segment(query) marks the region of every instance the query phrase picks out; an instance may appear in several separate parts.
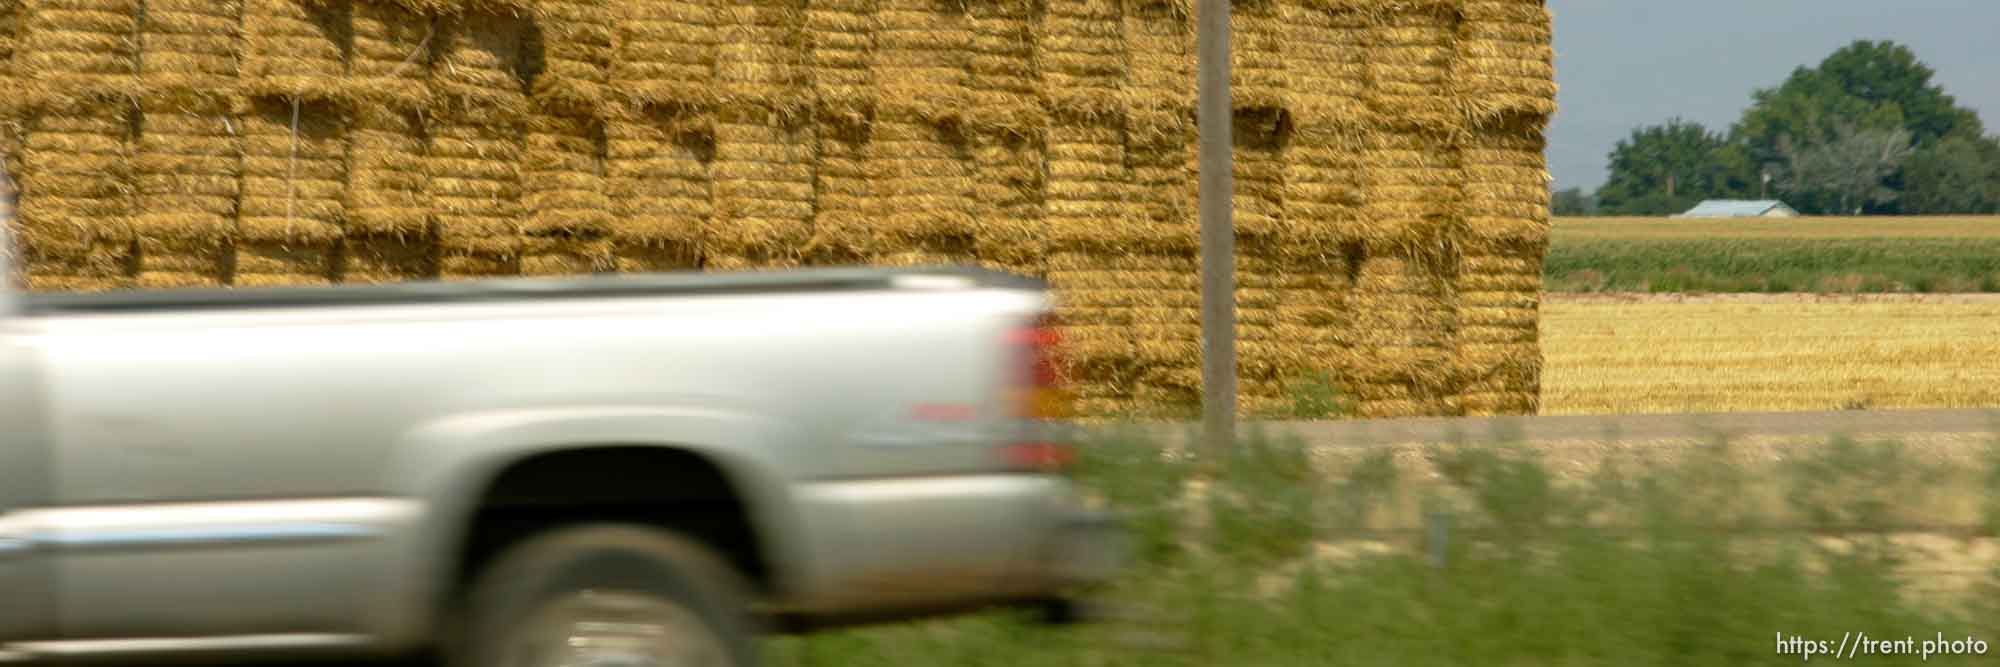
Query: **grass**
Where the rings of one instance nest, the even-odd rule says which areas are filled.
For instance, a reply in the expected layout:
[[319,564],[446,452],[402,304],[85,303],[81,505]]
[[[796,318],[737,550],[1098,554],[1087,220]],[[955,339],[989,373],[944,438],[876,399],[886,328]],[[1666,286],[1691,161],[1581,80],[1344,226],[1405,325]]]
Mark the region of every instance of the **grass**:
[[[1505,445],[1428,447],[1417,462],[1379,450],[1338,465],[1323,463],[1296,443],[1255,439],[1210,465],[1169,455],[1144,440],[1124,438],[1087,446],[1079,478],[1140,519],[1140,559],[1109,596],[1147,611],[1140,619],[1067,629],[1037,628],[1023,615],[1005,613],[771,641],[773,665],[1299,665],[1344,664],[1453,665],[1747,664],[1801,658],[1776,655],[1775,633],[1823,639],[1863,630],[1876,637],[2000,636],[1993,591],[1978,587],[1956,603],[1912,597],[1892,543],[1868,535],[1894,529],[1879,504],[1936,471],[1902,466],[1896,443],[1840,440],[1796,455],[1790,465],[1742,468],[1724,443],[1692,449],[1669,464],[1603,466],[1586,477],[1564,474],[1530,449]],[[1409,496],[1420,497],[1444,537],[1433,543],[1424,531],[1383,534],[1366,520]],[[1834,545],[1807,532],[1766,529],[1748,543],[1730,528],[1779,525],[1776,516],[1809,517],[1808,527],[1859,531]],[[1752,486],[1783,499],[1770,521],[1760,521],[1736,501]],[[1389,545],[1370,553],[1329,556],[1329,545],[1358,538]],[[1998,466],[1971,476],[1990,499],[2000,482]],[[1193,479],[1205,480],[1206,498],[1193,502],[1178,489]],[[1856,486],[1882,491],[1859,498],[1838,491]]]
[[2000,217],[1872,217],[1864,218],[1801,218],[1785,220],[1680,220],[1661,218],[1565,218],[1556,220],[1544,270],[1546,285],[1553,292],[1706,292],[1939,293],[2000,292]]
[[1587,414],[1986,407],[2000,405],[2000,305],[1973,303],[1595,303],[1552,299],[1543,305],[1541,330],[1544,356],[1542,414]]

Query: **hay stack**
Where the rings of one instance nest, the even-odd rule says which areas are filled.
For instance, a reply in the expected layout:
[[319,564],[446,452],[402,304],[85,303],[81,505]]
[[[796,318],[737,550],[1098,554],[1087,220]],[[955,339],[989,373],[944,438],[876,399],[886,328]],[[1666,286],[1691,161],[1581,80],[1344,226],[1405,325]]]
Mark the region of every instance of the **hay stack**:
[[440,276],[448,279],[517,275],[522,247],[521,165],[528,104],[522,74],[528,70],[523,51],[530,36],[525,20],[516,17],[469,13],[442,21],[436,39],[438,62],[431,68],[429,84],[440,104],[428,129],[427,196],[433,210]]
[[1182,142],[1180,126],[1192,121],[1197,85],[1195,74],[1195,41],[1191,10],[1187,3],[1169,2],[1146,2],[1130,7],[1123,18],[1128,72],[1125,88],[1126,112],[1135,117],[1135,124],[1174,135],[1171,140],[1160,136],[1154,141]]
[[1550,195],[1547,186],[1549,180],[1543,150],[1545,143],[1539,131],[1539,116],[1528,125],[1520,121],[1486,128],[1465,139],[1458,152],[1463,174],[1461,205],[1467,237],[1474,241],[1513,244],[1523,253],[1540,256],[1539,247],[1546,243],[1549,226]]
[[786,117],[799,117],[807,110],[810,99],[806,92],[809,82],[805,66],[804,0],[778,0],[772,3],[753,0],[720,0],[717,14],[721,31],[713,86],[720,106],[757,107],[776,110]]
[[1286,30],[1282,8],[1277,0],[1251,0],[1233,4],[1231,10],[1231,95],[1234,108],[1241,110],[1253,109],[1270,110],[1284,109],[1287,101]]
[[[432,18],[395,3],[365,0],[352,5],[352,43],[347,80],[352,91],[367,106],[386,108],[395,111],[412,111],[427,108],[432,101],[428,82],[432,51],[439,27]],[[357,117],[356,129],[360,131],[374,124]]]
[[1127,70],[1122,11],[1118,0],[1047,0],[1037,35],[1037,58],[1042,68],[1043,94],[1048,105],[1057,115],[1078,119],[1114,118],[1124,112],[1123,93]]
[[1434,246],[1456,216],[1461,215],[1461,188],[1466,175],[1461,169],[1459,144],[1451,137],[1417,131],[1378,130],[1361,135],[1359,161],[1362,168],[1363,216],[1355,227],[1357,238],[1382,247]]
[[135,258],[128,218],[132,202],[129,145],[131,122],[128,113],[117,109],[84,110],[74,115],[39,115],[29,120],[16,179],[20,191],[18,212],[28,288],[36,290],[105,290],[131,286],[129,267]]
[[810,42],[807,60],[818,112],[825,117],[850,125],[865,122],[872,109],[874,94],[871,61],[877,29],[875,0],[819,0],[808,4],[805,21]]
[[1040,80],[1034,61],[1036,47],[1034,11],[1031,3],[1020,0],[978,0],[970,5],[971,46],[968,63],[970,96],[970,123],[977,131],[995,135],[1038,139],[1049,122],[1039,94]]
[[1066,379],[1077,394],[1079,412],[1092,415],[1106,415],[1139,411],[1142,379],[1157,365],[1145,359],[1183,359],[1187,350],[1176,347],[1174,339],[1161,340],[1161,328],[1199,321],[1198,300],[1191,309],[1186,295],[1199,293],[1192,257],[1136,253],[1110,256],[1096,252],[1056,251],[1048,255],[1048,280],[1057,293],[1057,317],[1065,345],[1063,359]]
[[533,82],[532,97],[540,108],[551,113],[586,118],[602,116],[612,108],[612,95],[609,87],[615,42],[611,0],[543,0],[537,4],[537,24],[540,30],[544,69]]
[[722,269],[796,266],[802,261],[803,249],[812,236],[814,184],[811,128],[770,110],[758,107],[726,107],[717,114],[713,176],[714,216],[702,233],[703,266]]
[[1183,234],[1167,235],[1145,215],[1146,208],[1128,169],[1122,123],[1117,118],[1107,120],[1058,118],[1048,131],[1046,167],[1047,175],[1044,230],[1053,251],[1072,250],[1171,252],[1192,251],[1197,240],[1191,229]]
[[878,116],[899,122],[960,123],[972,105],[969,64],[973,35],[969,18],[960,7],[950,7],[940,0],[879,0],[878,27],[871,63]]
[[138,11],[140,0],[68,0],[54,3],[22,4],[23,17],[12,67],[22,99],[16,102],[47,109],[63,110],[112,103],[126,103],[136,98],[141,88],[137,80]]
[[1233,167],[1234,176],[1233,221],[1237,236],[1273,240],[1291,235],[1285,221],[1285,146],[1291,139],[1292,130],[1287,115],[1274,108],[1238,110],[1233,119],[1232,138],[1235,144]]
[[1358,241],[1364,238],[1365,173],[1362,161],[1363,139],[1360,132],[1329,127],[1308,128],[1296,133],[1286,148],[1284,210],[1293,244],[1316,253],[1329,252],[1331,244],[1343,241]]
[[1045,183],[1042,167],[1046,150],[1038,138],[982,131],[972,138],[973,210],[978,230],[975,234],[974,253],[982,265],[1022,275],[1040,277],[1046,274],[1045,263],[1049,245],[1041,232],[1044,217]]
[[348,129],[349,180],[345,194],[346,251],[339,278],[344,282],[377,283],[419,279],[437,275],[429,253],[432,242],[425,159],[428,141],[421,113],[433,103],[429,83],[433,49],[440,27],[433,18],[392,2],[357,2],[352,8],[353,47],[349,64],[349,83],[362,103],[353,110]]
[[1269,248],[1252,246],[1238,260],[1239,282],[1243,289],[1269,292],[1273,302],[1267,325],[1268,337],[1244,343],[1239,347],[1244,378],[1245,410],[1251,413],[1288,407],[1291,385],[1305,381],[1332,380],[1342,391],[1352,392],[1344,371],[1353,364],[1349,299],[1353,290],[1349,260],[1343,252],[1303,253],[1294,248]]
[[1458,94],[1463,113],[1473,124],[1483,124],[1508,115],[1548,116],[1556,111],[1551,18],[1546,8],[1537,3],[1525,3],[1518,0],[1465,0],[1457,39],[1458,54],[1453,73],[1453,90]]
[[242,5],[239,0],[147,0],[141,33],[140,80],[152,100],[167,98],[183,100],[208,108],[218,108],[238,82],[238,61],[241,48],[239,33]]
[[874,242],[868,231],[872,209],[868,159],[872,127],[863,120],[835,111],[819,114],[815,135],[817,166],[814,175],[815,216],[813,223],[813,238],[809,245],[807,260],[816,265],[864,265]]
[[298,99],[310,102],[345,102],[351,88],[344,83],[347,67],[345,56],[352,46],[352,3],[342,2],[324,4],[299,0],[244,0],[242,30],[244,36],[241,87],[247,95],[279,99]]
[[629,102],[642,106],[673,108],[705,108],[712,105],[717,96],[711,85],[715,75],[716,51],[721,40],[719,11],[714,0],[612,0],[618,39],[611,71],[612,88]]
[[669,114],[655,111],[607,123],[606,184],[616,225],[612,232],[616,265],[619,271],[638,272],[698,268],[702,235],[713,213],[710,171],[715,150],[713,129],[705,117]]
[[974,261],[977,225],[973,180],[964,136],[919,120],[878,119],[873,126],[864,169],[870,190],[866,228],[845,230],[851,243],[862,246],[870,261],[900,266],[967,262]]
[[241,200],[236,232],[235,284],[249,286],[327,283],[333,278],[336,243],[341,239],[346,180],[345,118],[338,108],[328,104],[259,99],[242,119],[243,149]]
[[190,287],[223,285],[236,220],[241,178],[242,147],[236,124],[224,108],[181,111],[178,104],[149,100],[142,107],[143,118],[133,165],[137,198],[132,224],[140,246],[135,284],[140,287]]
[[614,221],[603,175],[605,142],[603,123],[589,119],[537,114],[530,120],[523,158],[523,205],[526,216],[524,227],[531,246],[523,257],[522,271],[530,275],[551,275],[608,270],[612,264],[609,237]]
[[1538,255],[1531,257],[1517,249],[1470,246],[1460,261],[1457,290],[1460,326],[1457,355],[1467,381],[1460,395],[1468,415],[1533,414],[1538,407],[1540,360],[1538,325],[1542,266]]
[[1367,103],[1377,122],[1385,126],[1440,128],[1455,126],[1460,117],[1451,87],[1458,17],[1454,2],[1437,2],[1389,11],[1374,16],[1366,51],[1368,80]]
[[1361,416],[1376,418],[1460,414],[1463,409],[1458,395],[1455,339],[1458,327],[1456,304],[1448,273],[1431,258],[1410,258],[1370,252],[1360,257],[1350,298],[1345,302],[1351,331],[1347,334],[1356,349],[1343,373],[1354,386]]
[[1367,119],[1369,19],[1365,14],[1351,11],[1330,11],[1309,0],[1281,0],[1279,21],[1286,27],[1282,48],[1286,79],[1285,105],[1301,128],[1338,128],[1350,130],[1363,126]]

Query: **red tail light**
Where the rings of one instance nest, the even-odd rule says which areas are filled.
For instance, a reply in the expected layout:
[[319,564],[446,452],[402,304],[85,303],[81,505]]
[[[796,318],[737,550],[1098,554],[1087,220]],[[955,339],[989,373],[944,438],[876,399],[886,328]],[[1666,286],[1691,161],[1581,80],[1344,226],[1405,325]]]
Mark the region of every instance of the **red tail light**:
[[1053,316],[1045,314],[1009,332],[1008,341],[1016,363],[1008,390],[1012,415],[1023,423],[1025,439],[1002,446],[1001,453],[1006,463],[1017,468],[1048,471],[1065,467],[1073,461],[1073,450],[1068,443],[1053,441],[1053,429],[1047,428],[1047,422],[1067,419],[1073,416],[1069,395],[1062,385],[1060,358],[1057,353],[1060,340]]

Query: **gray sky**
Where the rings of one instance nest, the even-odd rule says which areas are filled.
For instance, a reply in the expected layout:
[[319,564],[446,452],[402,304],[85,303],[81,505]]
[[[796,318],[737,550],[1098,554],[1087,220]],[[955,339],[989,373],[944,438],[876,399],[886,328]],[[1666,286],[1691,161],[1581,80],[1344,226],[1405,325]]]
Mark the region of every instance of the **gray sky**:
[[1726,130],[1748,105],[1753,88],[1776,86],[1797,66],[1815,64],[1833,51],[1857,39],[1893,40],[1909,47],[1938,74],[1933,79],[1964,106],[1978,111],[1990,134],[2000,132],[2000,0],[1546,0],[1555,18],[1555,49],[1560,108],[1549,130],[1548,163],[1559,187],[1595,188],[1605,180],[1606,154],[1634,128],[1679,116],[1716,130]]

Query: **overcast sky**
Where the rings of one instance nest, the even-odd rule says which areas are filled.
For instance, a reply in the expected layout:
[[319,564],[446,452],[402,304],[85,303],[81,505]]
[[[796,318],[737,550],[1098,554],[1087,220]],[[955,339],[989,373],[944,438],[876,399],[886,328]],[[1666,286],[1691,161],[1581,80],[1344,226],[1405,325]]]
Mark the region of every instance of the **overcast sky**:
[[1555,47],[1560,109],[1549,130],[1548,164],[1560,188],[1576,186],[1592,190],[1605,180],[1606,154],[1635,127],[1678,116],[1724,131],[1749,103],[1753,88],[1776,86],[1797,66],[1815,64],[1833,51],[1857,39],[1891,40],[1908,46],[1937,73],[1934,80],[1960,103],[1978,112],[1989,133],[2000,132],[2000,0],[1546,0],[1555,17]]

